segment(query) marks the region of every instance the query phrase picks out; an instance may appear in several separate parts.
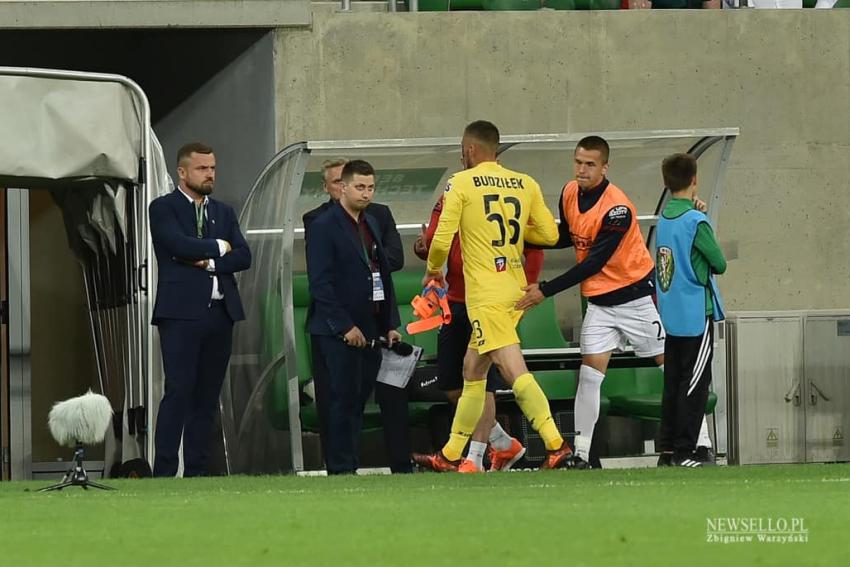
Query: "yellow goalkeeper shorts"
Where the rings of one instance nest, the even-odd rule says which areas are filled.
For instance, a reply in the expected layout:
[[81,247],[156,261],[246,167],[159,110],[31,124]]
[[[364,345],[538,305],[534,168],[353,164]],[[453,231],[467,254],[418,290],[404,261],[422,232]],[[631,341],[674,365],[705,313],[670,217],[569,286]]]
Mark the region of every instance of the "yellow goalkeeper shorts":
[[467,309],[472,331],[469,344],[469,348],[483,354],[507,346],[520,343],[516,328],[524,312],[514,309],[515,301],[508,304],[489,305]]

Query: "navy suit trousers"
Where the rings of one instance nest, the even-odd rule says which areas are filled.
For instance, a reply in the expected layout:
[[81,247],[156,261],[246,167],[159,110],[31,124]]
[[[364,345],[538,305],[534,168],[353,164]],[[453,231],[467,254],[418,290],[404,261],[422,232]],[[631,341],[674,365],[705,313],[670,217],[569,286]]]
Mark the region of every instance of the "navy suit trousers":
[[165,392],[159,407],[155,437],[155,449],[154,476],[175,476],[178,469],[178,454],[181,438],[183,442],[184,477],[206,475],[211,431],[231,352],[233,323],[227,311],[224,301],[213,301],[203,317],[197,320],[161,319],[158,323],[165,377]]
[[[395,473],[408,473],[413,471],[410,456],[412,451],[410,435],[408,399],[407,390],[376,382],[374,386],[376,400],[380,408],[387,454],[391,471]],[[317,335],[311,335],[311,350],[313,365],[313,378],[315,397],[319,421],[319,431],[323,458],[326,464],[330,462],[328,451],[332,436],[330,431],[331,375],[321,349],[322,337]],[[344,380],[347,378],[338,376],[336,380]],[[332,346],[331,351],[336,352]]]
[[336,337],[326,336],[314,336],[312,340],[318,340],[318,347],[328,371],[327,394],[327,442],[324,447],[328,474],[352,473],[359,467],[359,445],[364,408],[374,388],[382,357],[380,349],[350,347]]

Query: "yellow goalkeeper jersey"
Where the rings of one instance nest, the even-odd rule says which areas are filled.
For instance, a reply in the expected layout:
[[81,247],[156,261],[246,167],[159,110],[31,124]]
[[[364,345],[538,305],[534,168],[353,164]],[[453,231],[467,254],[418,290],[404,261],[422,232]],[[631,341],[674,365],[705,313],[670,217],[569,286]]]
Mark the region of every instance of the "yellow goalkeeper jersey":
[[455,233],[459,233],[463,260],[467,308],[473,308],[484,305],[509,304],[524,296],[521,288],[527,284],[522,263],[524,243],[551,245],[558,241],[558,229],[551,212],[545,205],[539,185],[531,176],[507,169],[495,162],[484,162],[475,167],[462,171],[451,177],[446,185],[442,213],[429,250],[428,271],[439,271],[445,262]]

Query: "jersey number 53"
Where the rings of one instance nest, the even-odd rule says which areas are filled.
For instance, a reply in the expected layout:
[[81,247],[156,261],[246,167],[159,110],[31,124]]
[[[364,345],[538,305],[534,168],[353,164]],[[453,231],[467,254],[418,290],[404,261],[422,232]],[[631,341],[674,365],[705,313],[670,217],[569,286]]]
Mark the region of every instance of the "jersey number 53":
[[[504,247],[505,241],[507,231],[505,220],[501,212],[491,210],[493,203],[498,203],[500,195],[496,194],[486,194],[482,196],[487,221],[496,223],[500,232],[500,238],[490,241],[494,247]],[[511,196],[507,196],[502,200],[506,205],[510,205],[513,209],[513,218],[507,219],[507,225],[511,230],[511,234],[509,243],[513,245],[517,243],[520,237],[520,225],[518,221],[521,216],[521,203],[518,198]]]

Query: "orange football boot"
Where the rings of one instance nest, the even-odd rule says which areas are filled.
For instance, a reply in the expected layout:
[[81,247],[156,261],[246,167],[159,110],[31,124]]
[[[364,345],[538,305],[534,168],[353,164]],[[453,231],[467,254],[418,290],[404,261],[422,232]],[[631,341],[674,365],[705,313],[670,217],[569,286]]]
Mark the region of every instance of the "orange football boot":
[[491,446],[489,450],[489,455],[491,464],[489,471],[506,471],[511,469],[511,467],[525,455],[526,449],[516,438],[512,438],[511,448],[501,451],[495,449]]
[[461,463],[460,459],[453,461],[449,461],[440,451],[433,454],[428,454],[412,453],[412,460],[419,466],[437,472],[457,472],[458,468]]
[[560,448],[555,450],[548,450],[544,462],[540,465],[539,469],[554,469],[569,465],[569,461],[573,453],[565,439]]

